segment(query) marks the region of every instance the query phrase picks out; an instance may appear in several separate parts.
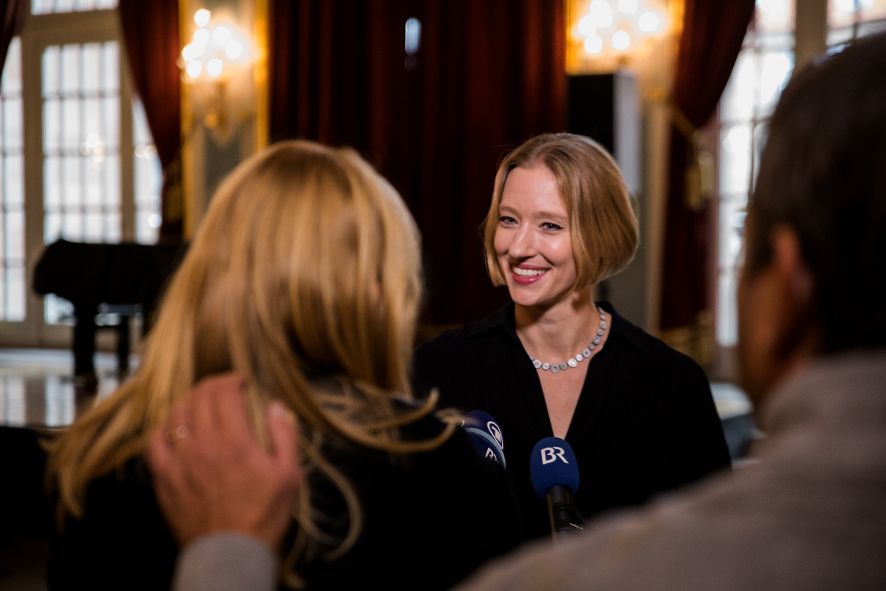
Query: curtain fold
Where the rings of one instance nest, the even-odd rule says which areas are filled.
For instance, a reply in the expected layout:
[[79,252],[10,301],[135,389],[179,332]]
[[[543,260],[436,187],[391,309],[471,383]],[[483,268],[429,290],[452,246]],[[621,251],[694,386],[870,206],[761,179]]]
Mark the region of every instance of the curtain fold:
[[25,16],[27,12],[28,0],[0,0],[0,16],[2,20],[0,31],[0,76],[2,76],[2,72],[7,54],[8,48],[13,38],[19,33]]
[[[709,361],[713,340],[713,325],[709,299],[710,287],[708,275],[714,214],[711,199],[697,199],[697,187],[687,186],[687,168],[696,164],[692,133],[710,120],[729,79],[754,11],[755,0],[725,0],[721,2],[710,2],[706,0],[686,0],[683,26],[672,93],[672,107],[674,114],[670,140],[660,320],[660,327],[665,340],[704,363]],[[689,184],[697,180],[689,176]]]
[[[492,288],[485,273],[479,228],[489,205],[496,166],[504,153],[535,133],[564,130],[566,96],[564,3],[545,0],[401,0],[277,0],[271,2],[270,79],[271,97],[270,136],[272,141],[290,137],[300,137],[357,148],[402,193],[422,232],[429,294],[425,321],[436,324],[460,323],[483,314],[504,301],[505,293]],[[407,18],[417,18],[421,24],[420,46],[414,56],[404,54],[404,28]]]
[[159,242],[177,242],[183,239],[183,214],[184,210],[181,168],[181,108],[180,75],[177,64],[180,50],[179,33],[179,0],[119,0],[119,11],[129,63],[136,89],[143,104],[149,126],[163,170],[162,203],[162,218]]

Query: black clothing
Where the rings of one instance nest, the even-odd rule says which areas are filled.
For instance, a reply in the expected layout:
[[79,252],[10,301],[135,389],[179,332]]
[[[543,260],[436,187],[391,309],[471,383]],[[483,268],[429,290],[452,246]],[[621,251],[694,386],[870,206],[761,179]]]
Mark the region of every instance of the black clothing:
[[[518,515],[504,474],[498,466],[478,458],[464,432],[459,429],[445,444],[433,451],[408,454],[391,454],[340,442],[324,446],[326,457],[351,481],[363,508],[364,526],[358,542],[342,557],[330,562],[320,558],[298,568],[311,589],[448,589],[486,561],[512,549],[523,539]],[[83,520],[69,520],[63,532],[55,534],[51,547],[48,575],[49,589],[169,589],[178,549],[153,497],[150,476],[142,460],[132,460],[120,471],[98,479],[89,486]],[[310,476],[312,501],[324,518],[321,524],[326,530],[346,531],[346,513],[341,495],[315,471]],[[431,415],[403,429],[404,439],[426,439],[442,430],[442,423]]]
[[[574,450],[580,471],[580,484],[574,500],[585,519],[614,508],[642,504],[653,496],[691,482],[730,465],[730,457],[707,379],[700,366],[619,316],[610,304],[603,302],[599,305],[611,315],[610,332],[604,347],[588,361],[587,376],[565,439]],[[529,471],[531,450],[540,439],[553,435],[538,374],[515,332],[514,305],[510,304],[483,319],[445,333],[417,348],[412,377],[417,396],[438,388],[441,407],[451,406],[465,411],[482,410],[492,415],[501,427],[508,472],[520,503],[529,538],[551,535],[546,505],[532,489]]]

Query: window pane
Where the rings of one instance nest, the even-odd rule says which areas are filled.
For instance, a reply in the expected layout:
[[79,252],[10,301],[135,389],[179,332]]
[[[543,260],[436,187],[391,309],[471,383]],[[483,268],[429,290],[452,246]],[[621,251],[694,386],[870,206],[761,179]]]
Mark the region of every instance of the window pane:
[[48,211],[45,216],[44,221],[44,239],[46,243],[51,243],[58,239],[61,235],[61,229],[62,215],[56,211]]
[[861,16],[862,20],[868,21],[876,19],[886,19],[886,0],[863,0],[860,2],[861,6]]
[[20,41],[16,37],[10,44],[0,84],[0,321],[18,322],[24,319],[26,290],[25,277],[25,249],[23,139],[23,113]]
[[858,36],[863,37],[876,34],[881,32],[886,31],[886,16],[882,16],[880,20],[868,22],[860,24]]
[[100,61],[101,57],[99,44],[91,43],[83,45],[82,57],[83,77],[81,89],[84,93],[88,94],[97,93],[99,89],[100,67]]
[[749,52],[741,52],[738,57],[731,76],[720,102],[720,116],[722,121],[729,122],[749,119],[753,116],[754,98],[756,92],[757,72],[756,64],[753,54]]
[[60,81],[60,92],[67,94],[71,94],[76,95],[79,89],[80,83],[80,49],[78,45],[64,45],[61,51],[61,69],[59,73]]
[[8,49],[6,60],[2,73],[2,91],[3,95],[8,97],[21,95],[22,88],[21,77],[21,45],[19,37],[15,37],[11,42]]
[[859,22],[868,21],[882,18],[886,18],[886,0],[829,0],[828,5],[828,25],[833,28],[844,27],[850,27]]
[[84,116],[83,129],[85,142],[84,143],[84,149],[89,150],[90,157],[93,150],[103,151],[105,145],[102,135],[102,130],[104,126],[102,121],[103,117],[101,101],[97,97],[89,96],[83,99],[83,110]]
[[33,14],[44,14],[53,12],[53,7],[55,0],[33,0],[31,10]]
[[60,179],[46,179],[50,182],[60,182],[62,195],[62,205],[70,210],[79,209],[81,202],[81,175],[80,158],[72,156],[67,156],[62,159],[62,175]]
[[68,12],[89,11],[99,9],[112,9],[117,7],[118,0],[32,0],[32,13],[37,14],[60,13]]
[[721,194],[734,193],[747,193],[751,175],[751,130],[749,124],[737,124],[721,130],[719,169],[719,190]]
[[91,208],[99,208],[103,203],[103,176],[104,160],[91,162],[86,166],[85,177],[85,206]]
[[3,162],[2,172],[3,176],[2,194],[7,210],[14,210],[17,208],[24,208],[24,173],[23,158],[20,147],[18,150],[8,152]]
[[719,216],[717,305],[717,341],[722,346],[734,346],[736,337],[735,282],[734,268],[741,249],[742,237],[740,230],[744,219],[744,209],[758,172],[760,155],[766,139],[767,119],[794,69],[794,0],[757,0],[753,22],[743,42],[743,46],[719,106],[720,130],[718,160]]
[[721,271],[718,281],[718,301],[716,326],[717,340],[720,345],[726,347],[736,346],[737,338],[736,289],[736,273],[731,271]]
[[91,212],[85,215],[85,237],[86,241],[95,242],[101,242],[105,233],[103,231],[103,220],[100,212]]
[[4,90],[4,96],[0,101],[2,101],[2,112],[0,112],[0,126],[2,126],[2,136],[0,140],[5,151],[21,151],[23,148],[23,120],[22,101],[19,96],[10,96],[8,99]]
[[718,249],[719,263],[722,268],[731,268],[736,266],[741,249],[747,200],[745,193],[724,198],[720,206],[718,236],[719,240]]
[[53,99],[47,99],[44,103],[43,131],[44,133],[44,148],[47,154],[56,154],[62,147],[62,139],[61,135],[62,131],[61,114],[61,101]]
[[103,140],[109,151],[118,151],[120,131],[119,125],[120,121],[120,109],[118,96],[115,96],[101,99],[103,119],[101,123],[101,128]]
[[119,83],[118,46],[116,42],[110,42],[102,44],[102,63],[101,70],[102,88],[107,91],[117,91],[119,88]]
[[762,33],[783,32],[788,32],[793,31],[794,25],[794,6],[792,1],[780,0],[757,0],[756,5],[755,24],[757,31]]
[[120,185],[120,158],[118,154],[109,154],[103,167],[104,177],[104,197],[103,202],[105,206],[111,210],[118,210],[121,206]]
[[81,112],[81,102],[75,98],[66,98],[62,103],[61,136],[62,145],[60,147],[68,153],[72,151],[78,151],[82,135],[80,127],[82,121]]
[[5,291],[6,301],[2,314],[3,320],[18,322],[24,320],[25,314],[25,295],[27,287],[25,283],[25,274],[23,264],[16,264],[6,269],[6,280],[8,284]]
[[155,243],[158,239],[161,215],[162,168],[148,128],[143,106],[140,101],[135,101],[133,107],[134,137],[134,189],[136,220],[136,240],[142,243]]
[[62,323],[69,324],[73,324],[74,313],[72,304],[66,300],[57,297],[52,295],[48,295],[44,297],[45,309],[45,322],[52,324],[57,324]]
[[25,260],[24,245],[24,210],[6,211],[5,237],[3,253],[5,259],[21,263]]
[[46,49],[43,54],[42,61],[42,79],[43,96],[55,96],[61,92],[60,71],[60,65],[61,55],[58,47],[53,46]]
[[772,112],[783,89],[788,81],[794,65],[793,53],[788,51],[762,53],[759,73],[760,105],[760,113],[767,115]]

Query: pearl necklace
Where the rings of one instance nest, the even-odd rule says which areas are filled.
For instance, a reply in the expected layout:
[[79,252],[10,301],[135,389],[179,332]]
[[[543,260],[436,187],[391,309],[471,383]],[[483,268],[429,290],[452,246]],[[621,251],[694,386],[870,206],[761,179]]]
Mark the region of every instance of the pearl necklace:
[[599,344],[607,328],[607,323],[605,313],[598,307],[598,312],[600,316],[600,324],[592,340],[589,344],[583,351],[563,362],[551,364],[537,359],[527,353],[535,368],[554,373],[568,369],[577,367],[580,362],[591,357],[595,349]]

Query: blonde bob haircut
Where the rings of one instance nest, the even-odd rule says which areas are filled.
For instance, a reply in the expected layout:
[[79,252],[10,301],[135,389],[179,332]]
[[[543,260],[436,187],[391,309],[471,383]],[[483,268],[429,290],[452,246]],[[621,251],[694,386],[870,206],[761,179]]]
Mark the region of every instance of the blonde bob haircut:
[[616,163],[610,154],[596,142],[585,136],[567,133],[536,135],[512,151],[502,160],[497,171],[491,204],[484,222],[484,245],[487,270],[494,285],[505,285],[505,278],[494,249],[494,239],[499,223],[499,210],[508,174],[515,168],[546,167],[555,178],[568,215],[573,253],[577,274],[573,289],[579,290],[593,285],[623,270],[634,257],[638,244],[638,222],[626,184]]
[[321,455],[321,442],[333,439],[393,452],[421,451],[439,446],[456,427],[450,422],[434,440],[410,441],[398,437],[400,427],[432,412],[434,396],[421,405],[397,406],[393,398],[410,397],[407,374],[422,291],[419,233],[399,194],[355,152],[304,141],[288,141],[273,145],[238,166],[220,185],[180,267],[171,281],[146,345],[143,360],[135,375],[110,396],[78,419],[56,444],[50,466],[59,492],[61,514],[81,515],[86,485],[144,452],[148,432],[167,418],[172,405],[204,376],[234,370],[245,378],[247,400],[256,430],[264,438],[261,410],[270,399],[280,399],[292,410],[301,429],[301,450],[306,473],[317,470],[340,489],[349,507],[349,529],[343,540],[330,541],[321,528],[322,517],[312,513],[308,486],[292,516],[300,523],[299,534],[287,560],[287,583],[301,585],[293,566],[299,557],[316,553],[309,540],[323,540],[332,558],[350,548],[362,528],[362,514],[351,484]]

